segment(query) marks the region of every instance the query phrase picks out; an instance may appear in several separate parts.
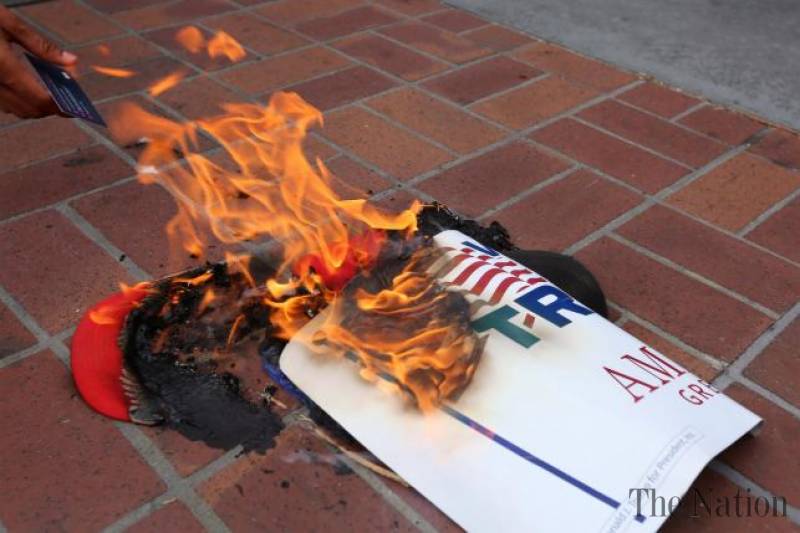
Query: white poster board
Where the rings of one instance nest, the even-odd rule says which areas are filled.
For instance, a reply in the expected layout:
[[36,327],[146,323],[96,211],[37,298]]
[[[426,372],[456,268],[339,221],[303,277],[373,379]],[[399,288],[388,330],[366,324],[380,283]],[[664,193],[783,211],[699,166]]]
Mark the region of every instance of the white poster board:
[[[682,496],[708,461],[760,422],[759,418],[674,362],[581,305],[535,273],[456,231],[446,231],[434,237],[437,244],[447,250],[448,264],[443,279],[473,292],[470,298],[488,301],[473,317],[473,328],[490,335],[473,382],[459,399],[426,416],[409,407],[398,394],[361,378],[353,361],[311,353],[298,338],[289,343],[281,358],[281,370],[305,393],[374,454],[467,531],[655,531],[667,517],[652,513],[650,488],[660,497]],[[312,335],[324,317],[312,320],[299,335]]]

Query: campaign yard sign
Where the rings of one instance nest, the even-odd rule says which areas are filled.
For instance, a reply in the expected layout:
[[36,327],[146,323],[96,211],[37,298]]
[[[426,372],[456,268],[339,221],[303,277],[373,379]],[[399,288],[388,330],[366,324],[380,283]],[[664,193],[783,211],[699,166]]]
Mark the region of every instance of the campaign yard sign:
[[[488,336],[483,356],[472,382],[459,399],[425,415],[409,407],[397,393],[361,379],[352,361],[311,352],[301,337],[290,342],[281,357],[281,369],[298,387],[379,458],[467,531],[655,531],[667,517],[651,513],[650,497],[669,498],[684,495],[705,464],[761,421],[758,417],[659,352],[600,317],[536,273],[457,231],[444,231],[435,237],[435,243],[446,252],[438,270],[441,281],[466,291],[474,304],[473,329]],[[312,336],[324,320],[324,314],[305,326],[300,337]]]

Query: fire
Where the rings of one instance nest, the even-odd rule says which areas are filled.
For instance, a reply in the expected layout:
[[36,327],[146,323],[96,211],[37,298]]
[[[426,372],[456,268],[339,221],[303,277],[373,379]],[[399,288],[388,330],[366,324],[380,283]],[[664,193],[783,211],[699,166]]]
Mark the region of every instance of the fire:
[[193,26],[187,26],[178,31],[175,36],[176,41],[188,51],[195,54],[205,50],[210,58],[222,57],[226,57],[233,62],[237,62],[246,57],[246,52],[240,43],[227,33],[223,31],[218,31],[208,42],[200,30]]
[[176,71],[154,82],[148,89],[148,93],[153,96],[157,96],[164,93],[178,84],[185,77],[186,73],[185,71]]
[[225,32],[220,31],[209,41],[207,49],[210,57],[214,58],[222,56],[226,57],[233,62],[237,62],[243,59],[246,55],[246,53],[241,45],[235,39]]
[[[104,304],[90,311],[88,315],[90,320],[96,324],[101,325],[113,325],[121,323],[124,317],[120,312],[123,308],[127,309],[127,304],[121,304],[123,307],[111,304]],[[153,292],[148,282],[140,282],[133,286],[119,282],[120,291],[123,295],[127,296],[135,292]]]
[[334,350],[342,356],[355,355],[362,367],[361,375],[366,379],[385,379],[409,395],[421,410],[428,411],[446,399],[456,397],[470,382],[481,357],[485,340],[478,337],[471,328],[469,304],[462,296],[439,285],[431,269],[440,252],[430,248],[418,249],[399,273],[386,283],[375,283],[372,279],[344,290],[354,294],[333,299],[331,318],[315,335],[314,344]]
[[[246,103],[224,103],[222,115],[181,123],[151,114],[130,103],[110,124],[115,135],[150,139],[139,159],[139,179],[143,184],[158,183],[174,196],[179,210],[166,229],[175,248],[202,257],[210,236],[226,244],[271,240],[280,243],[282,257],[271,278],[258,281],[250,273],[247,257],[229,257],[227,262],[245,274],[254,294],[268,307],[272,335],[290,339],[309,319],[327,307],[331,308],[314,346],[325,345],[339,353],[355,354],[366,374],[388,376],[424,410],[458,393],[472,379],[483,346],[470,327],[464,298],[439,286],[428,271],[436,255],[415,236],[419,203],[400,213],[387,213],[365,200],[341,198],[331,186],[332,175],[320,159],[311,164],[303,154],[303,141],[309,129],[324,124],[321,113],[295,93],[277,92],[266,105]],[[212,157],[199,152],[200,135],[212,138],[222,150]],[[201,276],[173,280],[198,286],[207,280]],[[237,319],[230,331],[227,344],[232,347],[241,321]],[[205,294],[200,304],[204,310],[214,299],[214,294]],[[383,264],[403,266],[389,277]],[[399,248],[409,251],[400,259],[388,252]]]
[[137,74],[133,71],[128,69],[105,67],[96,65],[92,65],[91,68],[95,71],[102,74],[112,77],[123,78],[129,78],[134,76]]
[[205,38],[200,30],[193,26],[187,26],[178,31],[175,37],[176,41],[180,44],[187,50],[192,53],[197,53],[201,51],[205,45]]

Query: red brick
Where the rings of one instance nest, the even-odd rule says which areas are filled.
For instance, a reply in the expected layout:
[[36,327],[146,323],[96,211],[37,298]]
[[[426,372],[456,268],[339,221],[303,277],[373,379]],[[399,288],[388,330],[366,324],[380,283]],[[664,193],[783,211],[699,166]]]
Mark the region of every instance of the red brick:
[[518,246],[529,249],[562,250],[601,227],[641,202],[640,196],[589,171],[582,170],[552,184],[493,215],[509,230]]
[[207,77],[200,77],[189,81],[185,81],[159,96],[159,100],[168,105],[189,119],[207,118],[223,113],[222,104],[241,101],[241,96]]
[[189,440],[178,432],[167,427],[145,427],[141,428],[155,443],[161,451],[175,468],[179,475],[186,477],[197,471],[222,455],[225,451],[209,447],[203,442]]
[[0,146],[4,147],[0,153],[0,173],[4,173],[13,168],[77,149],[88,146],[93,143],[92,139],[69,120],[61,118],[50,118],[42,120],[29,121],[8,129],[0,130]]
[[633,321],[628,321],[621,327],[626,331],[649,346],[655,349],[699,377],[709,382],[715,378],[720,372],[720,371],[701,360],[689,354],[672,343],[659,335]]
[[324,161],[326,161],[338,155],[340,152],[319,138],[314,134],[309,134],[303,141],[303,151],[307,160],[311,162],[315,161],[318,158]]
[[162,53],[150,43],[137,36],[130,36],[107,41],[99,44],[85,46],[71,50],[78,56],[79,60],[76,70],[79,76],[93,72],[92,66],[98,66],[116,68],[121,68],[148,60],[162,57]]
[[308,44],[309,41],[295,34],[263,21],[249,14],[239,13],[233,13],[202,21],[204,25],[216,31],[224,31],[228,33],[242,45],[259,53],[269,55],[282,52]]
[[[143,34],[151,42],[168,50],[180,59],[189,63],[204,71],[214,71],[231,66],[231,62],[227,57],[219,56],[214,58],[210,57],[205,50],[193,53],[188,50],[176,40],[176,35],[181,28],[186,27],[185,25],[177,26],[154,30]],[[201,28],[201,32],[207,40],[212,37],[212,32]],[[245,60],[252,59],[246,56]]]
[[0,483],[15,490],[6,491],[0,502],[0,519],[10,531],[39,531],[52,530],[75,531],[100,530],[128,512],[163,492],[165,487],[128,442],[107,419],[93,413],[75,392],[68,370],[49,352],[43,352],[18,362],[0,372],[0,388],[5,392],[0,407],[0,416],[4,422],[0,444],[5,452],[0,457]]
[[261,94],[336,70],[347,66],[350,62],[340,55],[323,48],[315,47],[265,59],[227,71],[221,77],[238,88],[250,94],[255,95]]
[[46,211],[0,226],[0,256],[15,259],[6,263],[0,274],[0,281],[46,331],[56,333],[76,323],[88,307],[106,295],[117,290],[118,281],[130,281],[128,275],[117,262],[87,238],[64,217],[53,211]]
[[109,14],[161,3],[165,3],[165,0],[84,0],[85,3],[104,13]]
[[580,113],[581,117],[605,129],[695,168],[702,166],[721,154],[726,150],[726,146],[675,125],[614,101],[604,101]]
[[112,15],[115,20],[136,30],[149,29],[157,27],[179,24],[203,17],[220,14],[233,9],[234,5],[224,0],[178,0],[174,2],[162,3],[122,12]]
[[154,512],[125,530],[129,533],[161,533],[165,531],[177,531],[189,533],[199,533],[207,531],[194,517],[187,507],[182,503],[177,501],[168,504],[154,511]]
[[595,274],[608,298],[663,330],[704,352],[730,362],[744,351],[772,322],[769,318],[750,307],[678,272],[636,252],[607,237],[592,244],[576,255]]
[[[787,519],[779,516],[773,516],[773,511],[769,510],[769,516],[758,516],[753,508],[748,516],[747,511],[747,498],[750,498],[751,505],[755,504],[756,495],[736,485],[712,470],[706,468],[682,499],[681,504],[666,522],[660,531],[664,533],[675,533],[689,531],[699,533],[713,533],[723,531],[727,533],[749,533],[756,531],[767,533],[784,533],[797,532],[798,528]],[[730,511],[726,516],[724,508],[718,509],[717,505],[723,505],[729,501]],[[740,514],[736,514],[736,500],[737,494],[741,501]],[[782,512],[782,508],[775,508],[776,513]],[[672,495],[664,495],[668,498]]]
[[475,217],[503,201],[568,168],[568,164],[562,160],[546,154],[527,143],[515,142],[492,150],[477,157],[459,164],[420,184],[419,189],[433,196],[441,202],[470,217]]
[[101,39],[121,34],[122,30],[73,0],[60,0],[58,1],[31,5],[20,8],[21,12],[26,16],[31,18],[51,32],[65,43],[73,44]]
[[437,167],[451,158],[448,153],[362,109],[352,108],[338,111],[328,115],[323,133],[329,139],[398,178],[406,180]]
[[682,118],[679,122],[685,126],[732,145],[738,145],[743,143],[765,127],[762,123],[744,115],[719,107],[705,106]]
[[[175,200],[163,189],[156,185],[144,185],[134,182],[109,189],[84,197],[77,201],[74,206],[78,212],[100,230],[113,244],[119,248],[136,264],[155,277],[159,277],[204,264],[204,259],[194,259],[181,249],[172,249],[166,233],[165,226],[177,211]],[[223,254],[217,242],[210,239],[215,248],[209,250],[210,259],[220,258]]]
[[715,224],[733,231],[739,230],[775,203],[800,187],[800,173],[791,171],[749,154],[741,154],[717,167],[670,196],[668,202]]
[[81,84],[92,100],[100,100],[142,90],[171,73],[176,72],[187,72],[186,68],[174,60],[164,57],[143,61],[127,67],[135,72],[135,76],[125,78],[111,77],[97,72],[89,73],[81,78]]
[[391,182],[347,156],[342,155],[327,163],[327,167],[331,174],[331,186],[341,198],[359,198],[368,197],[391,186]]
[[595,60],[579,55],[560,47],[547,43],[537,43],[515,52],[514,57],[546,71],[560,75],[572,81],[583,84],[600,91],[608,91],[632,82],[636,79],[634,75],[617,69]]
[[13,354],[32,346],[37,342],[33,335],[16,317],[5,305],[0,304],[0,360],[5,357]]
[[800,268],[759,250],[744,242],[728,236],[665,207],[655,206],[617,230],[621,235],[701,275],[780,313],[792,307],[800,298]]
[[437,27],[419,22],[408,22],[395,25],[381,30],[382,33],[392,38],[448,61],[461,64],[491,54],[491,50],[474,44],[473,42],[452,32],[447,31]]
[[388,90],[396,85],[391,79],[372,69],[360,65],[287,88],[288,91],[296,92],[311,104],[323,111],[336,107]]
[[671,184],[687,173],[687,169],[587,126],[570,119],[564,119],[535,132],[530,136],[534,140],[552,147],[576,159],[624,181],[647,193],[654,193]]
[[489,59],[469,66],[451,73],[447,73],[424,83],[426,88],[460,104],[467,104],[501,91],[510,89],[542,73],[522,63],[501,56]]
[[782,166],[794,169],[800,169],[800,135],[783,129],[774,129],[758,142],[749,149],[753,152],[763,156]]
[[485,26],[475,30],[464,33],[465,37],[480,46],[486,47],[496,52],[505,52],[533,42],[535,40],[523,34],[509,29],[503,26],[494,25]]
[[654,82],[647,82],[627,91],[618,97],[619,99],[646,110],[666,118],[671,118],[701,102],[696,98],[692,97],[676,90]]
[[437,0],[377,0],[378,3],[410,16],[415,16],[441,9],[443,7],[442,3]]
[[419,196],[415,191],[402,188],[402,186],[395,186],[389,195],[382,198],[376,202],[377,205],[388,212],[397,213],[409,209],[415,201],[422,204],[426,203]]
[[23,120],[13,115],[4,112],[0,112],[0,128],[21,123]]
[[790,505],[796,506],[800,501],[800,463],[797,459],[797,442],[800,442],[800,420],[764,398],[738,384],[734,384],[723,392],[761,417],[764,421],[757,435],[748,435],[741,439],[721,455],[722,460],[765,489],[776,495],[785,497]]
[[501,130],[463,111],[455,106],[447,104],[415,89],[405,88],[370,100],[368,105],[410,128],[420,132],[458,152],[467,153],[499,140],[505,135]]
[[447,68],[447,64],[429,58],[377,35],[363,34],[350,37],[336,42],[334,46],[349,55],[395,75],[410,81],[414,81],[442,71]]
[[354,33],[361,30],[388,24],[397,20],[395,16],[389,14],[385,11],[372,6],[364,6],[340,13],[307,21],[298,25],[296,29],[302,33],[321,41],[325,41]]
[[566,112],[572,108],[596,97],[597,93],[588,88],[573,84],[559,77],[549,77],[531,84],[497,96],[474,105],[472,109],[512,128],[519,129],[525,128],[556,115]]
[[800,234],[797,230],[800,226],[800,197],[795,199],[772,215],[747,235],[747,239],[766,247],[793,261],[800,263]]
[[294,25],[303,21],[332,14],[361,5],[363,0],[279,0],[258,8],[256,12],[282,25]]
[[796,319],[746,368],[745,374],[795,405],[800,407],[800,390],[797,386],[796,380],[800,373],[800,358],[797,351],[800,346],[800,319]]
[[108,184],[134,174],[134,169],[101,145],[80,149],[67,155],[29,166],[0,175],[0,218],[4,218],[57,202],[84,191]]
[[486,25],[489,22],[460,9],[447,9],[423,17],[420,19],[426,22],[455,33],[459,33]]
[[[222,471],[200,487],[200,492],[231,530],[238,531],[379,531],[392,530],[411,531],[415,529],[355,474],[337,474],[334,470],[338,457],[309,432],[297,426],[285,429],[278,438],[277,446],[264,456],[249,455]],[[267,497],[269,505],[263,504]]]

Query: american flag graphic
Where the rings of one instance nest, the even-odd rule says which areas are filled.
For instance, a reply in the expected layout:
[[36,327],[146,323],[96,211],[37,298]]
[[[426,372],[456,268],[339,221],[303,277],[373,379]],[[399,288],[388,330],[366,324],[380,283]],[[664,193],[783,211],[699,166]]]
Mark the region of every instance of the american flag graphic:
[[[446,284],[461,287],[492,305],[497,304],[508,293],[516,294],[542,283],[547,283],[547,280],[524,266],[501,255],[493,256],[482,254],[473,248],[465,247],[460,249],[442,245],[441,250],[445,252],[443,257],[432,267],[438,277]],[[533,321],[533,315],[530,315],[531,326]]]

